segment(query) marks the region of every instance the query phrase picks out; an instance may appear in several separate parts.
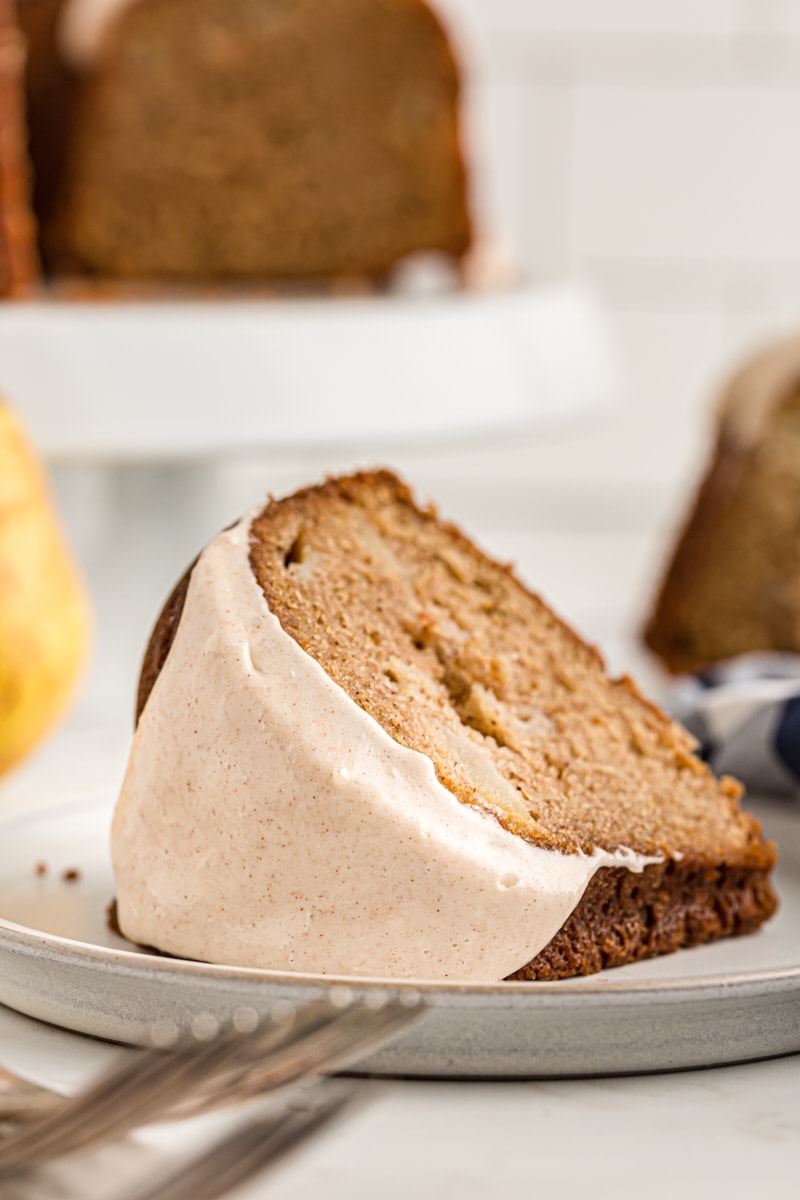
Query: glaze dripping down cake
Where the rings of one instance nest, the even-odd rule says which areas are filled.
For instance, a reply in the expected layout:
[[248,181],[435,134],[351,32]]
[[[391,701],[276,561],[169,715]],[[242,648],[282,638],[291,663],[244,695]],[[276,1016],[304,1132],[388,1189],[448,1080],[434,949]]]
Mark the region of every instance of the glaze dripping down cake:
[[154,628],[140,679],[138,728],[115,817],[112,841],[120,928],[128,938],[178,956],[267,968],[393,977],[540,980],[590,972],[757,928],[776,907],[768,877],[776,856],[754,820],[738,809],[739,785],[717,780],[694,755],[691,737],[640,696],[630,679],[609,680],[599,656],[517,580],[429,509],[418,509],[406,487],[387,471],[333,479],[257,509],[212,542],[177,586]]

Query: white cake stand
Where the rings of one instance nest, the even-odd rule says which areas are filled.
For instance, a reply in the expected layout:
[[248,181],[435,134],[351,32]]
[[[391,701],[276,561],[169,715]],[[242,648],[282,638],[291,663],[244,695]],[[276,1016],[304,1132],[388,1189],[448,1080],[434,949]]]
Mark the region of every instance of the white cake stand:
[[54,462],[188,460],[252,450],[280,453],[355,445],[381,448],[553,425],[594,411],[615,395],[616,375],[604,324],[592,292],[578,281],[558,284],[420,295],[307,298],[110,301],[51,299],[0,305],[0,388],[20,412],[38,446]]

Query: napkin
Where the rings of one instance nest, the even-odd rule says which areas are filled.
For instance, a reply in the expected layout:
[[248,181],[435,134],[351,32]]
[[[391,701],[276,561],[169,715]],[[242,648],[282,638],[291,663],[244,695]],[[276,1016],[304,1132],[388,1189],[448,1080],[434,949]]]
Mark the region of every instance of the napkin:
[[714,666],[702,674],[682,679],[665,698],[665,708],[699,740],[701,753],[716,773],[734,775],[750,788],[763,793],[797,797],[800,793],[800,655],[764,653],[742,656]]

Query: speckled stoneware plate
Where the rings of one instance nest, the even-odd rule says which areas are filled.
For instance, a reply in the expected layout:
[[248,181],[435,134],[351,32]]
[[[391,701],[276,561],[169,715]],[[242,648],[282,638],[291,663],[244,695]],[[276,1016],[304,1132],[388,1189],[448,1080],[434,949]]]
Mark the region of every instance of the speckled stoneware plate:
[[[780,914],[761,932],[587,978],[547,984],[399,984],[421,990],[431,1006],[415,1026],[360,1064],[364,1070],[385,1075],[525,1078],[638,1072],[715,1065],[800,1051],[800,810],[772,805],[759,811],[769,834],[778,840],[782,856],[777,881],[781,899]],[[0,1002],[29,1015],[84,1034],[133,1044],[146,1042],[153,1023],[210,1011],[221,1019],[243,1004],[266,1013],[277,1000],[305,1001],[320,997],[334,982],[330,977],[277,973],[178,961],[138,952],[106,929],[103,912],[114,891],[106,844],[112,804],[107,795],[0,821]],[[347,979],[355,993],[388,986],[384,980]]]

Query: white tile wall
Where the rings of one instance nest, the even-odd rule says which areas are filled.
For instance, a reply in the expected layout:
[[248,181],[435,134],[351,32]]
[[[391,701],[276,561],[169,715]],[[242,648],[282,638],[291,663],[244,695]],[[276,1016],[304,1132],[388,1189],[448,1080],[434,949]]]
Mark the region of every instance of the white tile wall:
[[758,267],[800,259],[800,161],[792,152],[800,125],[800,88],[752,86],[701,88],[659,87],[576,87],[573,152],[575,171],[570,197],[574,253],[579,262],[605,258],[686,263],[690,267],[703,267],[716,275],[729,264],[748,263]]

